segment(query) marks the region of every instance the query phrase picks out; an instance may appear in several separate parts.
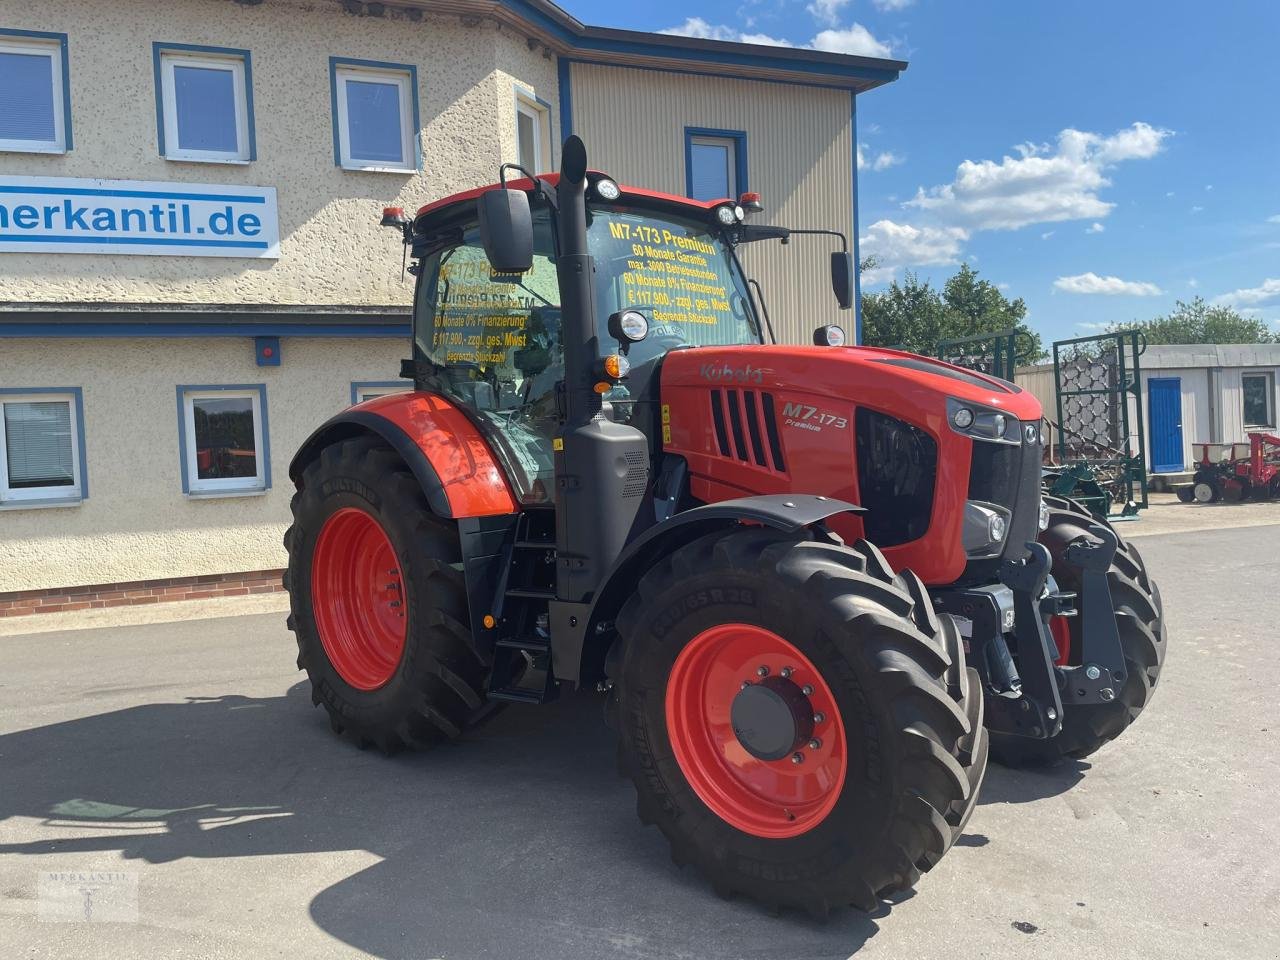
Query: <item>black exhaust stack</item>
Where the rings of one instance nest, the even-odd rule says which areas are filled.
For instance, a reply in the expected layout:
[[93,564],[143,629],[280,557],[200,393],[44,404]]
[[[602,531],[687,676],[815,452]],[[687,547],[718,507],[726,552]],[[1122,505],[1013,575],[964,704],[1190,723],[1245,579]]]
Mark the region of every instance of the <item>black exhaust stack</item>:
[[578,606],[590,600],[628,540],[647,489],[650,462],[647,438],[641,431],[605,418],[595,385],[604,379],[598,330],[593,261],[588,249],[585,194],[587,158],[583,141],[573,135],[564,142],[557,196],[559,233],[558,270],[565,363],[563,418],[555,443],[557,550],[557,602],[550,606],[557,658],[578,656],[571,648],[585,629],[585,609]]

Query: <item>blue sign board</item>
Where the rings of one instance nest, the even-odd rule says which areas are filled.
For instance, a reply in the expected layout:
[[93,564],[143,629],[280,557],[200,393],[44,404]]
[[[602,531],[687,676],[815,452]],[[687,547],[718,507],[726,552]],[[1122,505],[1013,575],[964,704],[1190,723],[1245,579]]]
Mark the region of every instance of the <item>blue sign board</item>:
[[259,258],[279,258],[279,231],[275,188],[163,182],[0,176],[0,252],[80,253]]

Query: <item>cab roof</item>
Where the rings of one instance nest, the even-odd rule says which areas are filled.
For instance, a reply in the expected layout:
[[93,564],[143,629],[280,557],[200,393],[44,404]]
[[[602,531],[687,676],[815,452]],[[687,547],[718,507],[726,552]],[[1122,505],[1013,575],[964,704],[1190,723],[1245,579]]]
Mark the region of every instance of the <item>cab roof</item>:
[[[652,201],[665,205],[673,205],[693,211],[709,211],[720,205],[736,202],[733,198],[721,198],[713,200],[700,200],[649,189],[618,184],[621,195],[619,204],[628,198]],[[461,205],[468,204],[484,193],[502,188],[502,184],[494,183],[460,192],[431,202],[419,208],[415,218],[415,230],[423,225],[424,218],[446,217]],[[506,188],[532,191],[535,185],[528,177],[507,181]],[[539,174],[536,178],[554,188],[559,184],[560,173]],[[587,172],[588,183],[592,184],[603,179],[610,179],[607,174],[592,170]]]

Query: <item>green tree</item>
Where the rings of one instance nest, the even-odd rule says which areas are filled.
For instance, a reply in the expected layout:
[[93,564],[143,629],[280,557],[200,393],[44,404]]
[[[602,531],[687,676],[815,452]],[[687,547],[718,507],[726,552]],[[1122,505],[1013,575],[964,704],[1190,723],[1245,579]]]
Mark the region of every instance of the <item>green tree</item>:
[[1245,317],[1230,306],[1210,306],[1198,295],[1189,303],[1179,300],[1169,314],[1147,320],[1111,325],[1109,332],[1135,329],[1141,331],[1149,344],[1190,344],[1209,343],[1220,344],[1243,343],[1257,344],[1280,342],[1280,338],[1263,319]]
[[994,284],[980,278],[977,271],[965,264],[938,290],[908,270],[901,283],[895,280],[886,291],[863,295],[863,339],[868,345],[897,346],[922,354],[935,355],[939,341],[1015,329],[1021,334],[1018,340],[1019,360],[1023,362],[1044,357],[1041,337],[1025,324],[1027,306],[1021,298],[1010,301]]

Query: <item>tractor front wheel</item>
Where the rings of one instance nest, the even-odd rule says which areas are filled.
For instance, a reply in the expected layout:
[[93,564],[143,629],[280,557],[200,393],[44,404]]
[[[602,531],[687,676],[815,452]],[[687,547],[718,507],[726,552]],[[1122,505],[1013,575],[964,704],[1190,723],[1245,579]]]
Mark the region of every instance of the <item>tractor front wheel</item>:
[[839,904],[874,910],[881,896],[910,886],[948,851],[974,808],[988,756],[980,683],[964,661],[962,642],[947,617],[939,620],[919,579],[908,573],[895,576],[878,550],[863,541],[851,548],[755,527],[704,536],[674,552],[647,572],[617,620],[623,651],[618,682],[621,766],[637,787],[639,816],[666,834],[676,864],[696,864],[723,896],[740,893],[774,907],[792,907],[820,917]]
[[[1049,741],[1000,734],[992,736],[991,755],[1001,764],[1012,767],[1052,765],[1066,758],[1083,759],[1119,736],[1134,722],[1152,698],[1168,650],[1161,595],[1136,548],[1122,539],[1107,574],[1116,624],[1128,677],[1113,702],[1063,706],[1062,731]],[[1039,536],[1054,558],[1052,573],[1060,588],[1073,591],[1080,590],[1079,571],[1063,561],[1067,544],[1088,533],[1087,526],[1098,521],[1079,504],[1062,498],[1045,497],[1050,510],[1050,524]],[[1054,619],[1051,624],[1062,665],[1080,665],[1082,616]]]
[[295,633],[299,648],[298,665],[311,678],[313,702],[325,707],[335,732],[349,734],[360,746],[374,745],[388,753],[456,738],[484,703],[485,664],[473,649],[456,528],[431,514],[416,480],[395,452],[371,438],[347,440],[327,447],[304,470],[301,488],[291,502],[294,521],[284,537],[290,561],[283,580],[292,604],[288,624]]

